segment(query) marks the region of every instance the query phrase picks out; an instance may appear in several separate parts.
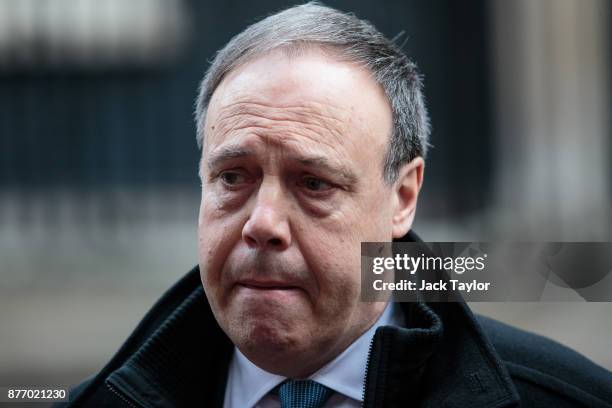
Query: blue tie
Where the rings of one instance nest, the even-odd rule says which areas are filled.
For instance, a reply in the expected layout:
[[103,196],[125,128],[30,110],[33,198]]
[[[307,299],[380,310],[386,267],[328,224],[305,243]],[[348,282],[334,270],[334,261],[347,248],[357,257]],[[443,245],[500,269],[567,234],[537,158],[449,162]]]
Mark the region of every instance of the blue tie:
[[320,408],[332,394],[332,390],[312,380],[287,380],[278,387],[278,393],[281,404],[281,408]]

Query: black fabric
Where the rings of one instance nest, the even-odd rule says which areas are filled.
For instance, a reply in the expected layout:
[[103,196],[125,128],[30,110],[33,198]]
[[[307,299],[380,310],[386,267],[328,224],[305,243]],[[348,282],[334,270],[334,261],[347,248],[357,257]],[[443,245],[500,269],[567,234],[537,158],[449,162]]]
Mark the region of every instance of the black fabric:
[[[578,354],[554,342],[483,317],[475,317],[465,303],[400,303],[407,327],[378,327],[372,342],[364,388],[364,407],[509,407],[520,405],[530,407],[612,407],[612,374]],[[228,371],[233,345],[214,319],[201,285],[197,266],[164,295],[146,316],[116,355],[99,374],[79,385],[71,394],[71,407],[124,406],[153,407],[222,407]],[[404,240],[419,240],[415,234],[410,233]]]

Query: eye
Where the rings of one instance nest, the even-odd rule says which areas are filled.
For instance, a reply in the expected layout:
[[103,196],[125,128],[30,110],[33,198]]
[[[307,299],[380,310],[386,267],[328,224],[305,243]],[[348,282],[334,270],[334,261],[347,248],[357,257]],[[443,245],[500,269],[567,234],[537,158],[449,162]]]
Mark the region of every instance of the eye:
[[301,184],[307,189],[313,192],[320,192],[325,191],[333,187],[330,183],[318,178],[309,176],[303,178]]
[[233,171],[226,171],[222,173],[219,176],[224,183],[231,186],[246,182],[246,177],[243,175],[237,172]]

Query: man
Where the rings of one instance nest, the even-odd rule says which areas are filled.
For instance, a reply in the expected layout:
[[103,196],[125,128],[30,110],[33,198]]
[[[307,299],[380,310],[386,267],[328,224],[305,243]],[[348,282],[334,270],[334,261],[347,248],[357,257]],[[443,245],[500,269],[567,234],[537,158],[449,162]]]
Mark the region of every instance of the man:
[[196,111],[197,135],[203,153],[200,165],[202,196],[199,218],[199,265],[177,284],[152,309],[110,363],[98,375],[79,386],[72,394],[73,406],[333,407],[402,407],[406,406],[457,407],[551,406],[610,406],[612,387],[609,373],[577,354],[553,342],[483,318],[476,320],[464,303],[393,303],[360,301],[360,243],[366,241],[419,240],[411,230],[422,180],[429,128],[418,72],[404,54],[366,21],[311,2],[268,17],[236,36],[217,54],[202,83]]

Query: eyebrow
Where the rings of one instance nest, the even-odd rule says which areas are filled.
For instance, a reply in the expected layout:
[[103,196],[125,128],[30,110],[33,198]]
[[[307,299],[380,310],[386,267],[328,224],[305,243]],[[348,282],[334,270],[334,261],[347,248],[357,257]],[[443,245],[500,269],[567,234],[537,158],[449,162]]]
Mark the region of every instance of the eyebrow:
[[[343,180],[349,184],[353,184],[357,181],[357,177],[352,170],[345,166],[333,163],[324,156],[313,156],[289,155],[289,160],[301,164],[302,166],[321,169],[334,174],[339,175]],[[222,163],[229,160],[248,157],[255,156],[255,151],[251,149],[238,146],[230,146],[221,147],[222,148],[210,154],[207,160],[207,165],[210,170],[214,169]]]
[[346,182],[350,184],[354,184],[357,180],[357,176],[348,168],[346,166],[333,164],[326,157],[320,156],[305,157],[297,156],[290,156],[290,160],[297,162],[306,167],[321,168],[330,173],[336,174],[343,178]]
[[212,153],[207,159],[207,164],[208,168],[212,170],[222,163],[226,161],[238,158],[246,157],[255,155],[255,152],[253,150],[237,146],[226,146]]

